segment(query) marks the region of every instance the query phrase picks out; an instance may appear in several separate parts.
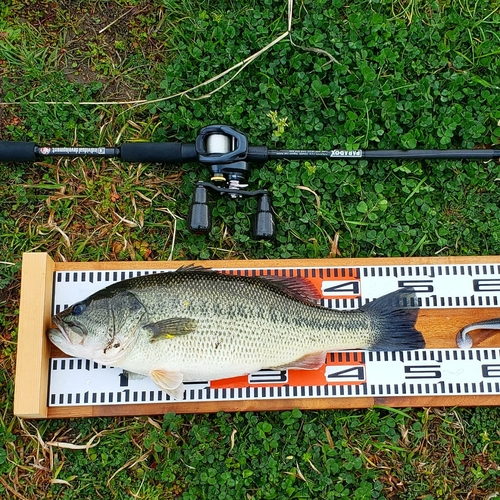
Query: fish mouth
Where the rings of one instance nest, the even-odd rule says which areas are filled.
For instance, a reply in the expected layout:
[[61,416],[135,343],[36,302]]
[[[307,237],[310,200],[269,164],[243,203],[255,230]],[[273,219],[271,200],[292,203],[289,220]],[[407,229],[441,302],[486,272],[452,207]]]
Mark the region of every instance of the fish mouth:
[[[70,344],[82,344],[87,334],[87,332],[83,325],[73,322],[69,322],[62,319],[56,315],[51,318],[53,322],[57,327],[57,329],[50,329],[48,333],[51,340],[59,335],[62,336],[62,340]],[[75,336],[80,341],[75,343]]]

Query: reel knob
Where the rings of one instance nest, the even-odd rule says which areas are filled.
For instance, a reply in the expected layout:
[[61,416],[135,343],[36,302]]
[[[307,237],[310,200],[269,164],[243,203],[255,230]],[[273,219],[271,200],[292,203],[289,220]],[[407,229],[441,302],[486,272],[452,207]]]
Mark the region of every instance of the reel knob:
[[257,212],[253,226],[253,232],[256,239],[262,239],[269,240],[275,238],[275,224],[271,201],[271,197],[270,192],[259,196],[257,203]]
[[202,185],[197,185],[194,193],[193,198],[188,215],[188,229],[195,234],[206,234],[210,231],[212,222],[212,217],[209,205],[208,204],[208,191],[206,187]]

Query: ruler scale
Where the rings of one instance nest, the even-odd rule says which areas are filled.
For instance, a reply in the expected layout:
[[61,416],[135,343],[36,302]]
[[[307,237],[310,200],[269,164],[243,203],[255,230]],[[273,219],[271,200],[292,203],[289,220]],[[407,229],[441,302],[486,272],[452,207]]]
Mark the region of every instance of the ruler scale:
[[[455,349],[439,349],[412,351],[382,352],[354,351],[341,354],[360,358],[352,363],[339,360],[339,353],[332,353],[323,368],[316,371],[323,380],[319,385],[300,385],[300,370],[285,371],[267,370],[231,380],[226,386],[224,381],[188,383],[184,401],[196,403],[217,400],[228,400],[232,401],[253,399],[304,398],[372,397],[405,396],[500,395],[500,348],[463,350]],[[55,358],[51,360],[51,371],[52,377],[49,394],[49,406],[62,406],[161,403],[172,402],[169,396],[161,390],[147,377],[140,380],[127,380],[120,369],[104,366],[82,359]]]
[[[462,350],[446,348],[403,352],[376,352],[361,351],[329,353],[322,368],[312,371],[290,370],[266,370],[238,378],[188,384],[183,403],[197,405],[201,403],[230,401],[305,400],[351,398],[377,398],[457,396],[500,396],[500,348]],[[251,276],[266,275],[306,278],[313,283],[321,294],[323,306],[339,309],[353,309],[401,287],[413,287],[416,292],[416,305],[432,314],[432,310],[489,309],[499,307],[500,277],[500,259],[496,262],[481,264],[456,264],[374,265],[325,267],[222,268],[222,272]],[[50,359],[49,407],[130,405],[175,403],[148,378],[129,380],[121,369],[101,366],[87,360],[54,357]],[[121,280],[155,272],[170,272],[173,268],[145,269],[129,270],[61,270],[54,273],[52,313],[58,312],[104,287]]]

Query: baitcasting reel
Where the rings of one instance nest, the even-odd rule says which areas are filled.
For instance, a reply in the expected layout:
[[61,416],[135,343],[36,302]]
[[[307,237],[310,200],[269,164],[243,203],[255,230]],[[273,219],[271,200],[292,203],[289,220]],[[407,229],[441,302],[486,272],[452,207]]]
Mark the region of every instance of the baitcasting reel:
[[[275,224],[271,201],[271,195],[269,191],[265,190],[247,191],[248,179],[250,172],[250,166],[247,160],[249,149],[246,136],[233,128],[222,125],[212,125],[202,129],[196,140],[196,150],[199,162],[209,167],[212,175],[211,182],[197,182],[188,216],[188,226],[191,231],[197,234],[204,234],[209,232],[211,227],[211,211],[208,203],[210,190],[233,198],[252,197],[257,197],[257,212],[253,225],[253,234],[256,239],[272,239],[275,235]],[[266,155],[266,148],[262,148],[262,154]]]

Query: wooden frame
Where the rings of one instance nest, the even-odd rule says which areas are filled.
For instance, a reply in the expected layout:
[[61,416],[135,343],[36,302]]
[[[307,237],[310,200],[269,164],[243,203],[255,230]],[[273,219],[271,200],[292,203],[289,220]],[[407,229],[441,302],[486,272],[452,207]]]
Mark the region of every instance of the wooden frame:
[[[54,262],[47,253],[27,253],[23,255],[16,378],[15,383],[14,414],[23,418],[53,418],[159,414],[172,411],[179,413],[205,413],[223,411],[283,410],[297,407],[302,409],[363,408],[379,405],[387,405],[396,407],[417,406],[455,406],[500,405],[500,396],[396,396],[387,398],[373,397],[322,399],[290,399],[204,402],[197,404],[181,402],[126,405],[110,405],[71,407],[47,407],[49,358],[62,355],[49,341],[45,333],[51,323],[51,308],[53,288],[53,273],[58,271],[160,269],[174,269],[194,262],[97,262],[78,263]],[[233,261],[200,261],[195,264],[217,269],[224,268],[325,267],[336,267],[414,265],[459,265],[500,263],[500,257],[481,256],[477,257],[397,258]],[[416,327],[424,333],[428,348],[456,348],[455,338],[450,338],[449,331],[457,331],[466,324],[500,316],[500,308],[447,309],[421,310]],[[500,343],[499,335],[489,335],[486,331],[481,338],[474,338],[479,347],[498,347]]]

